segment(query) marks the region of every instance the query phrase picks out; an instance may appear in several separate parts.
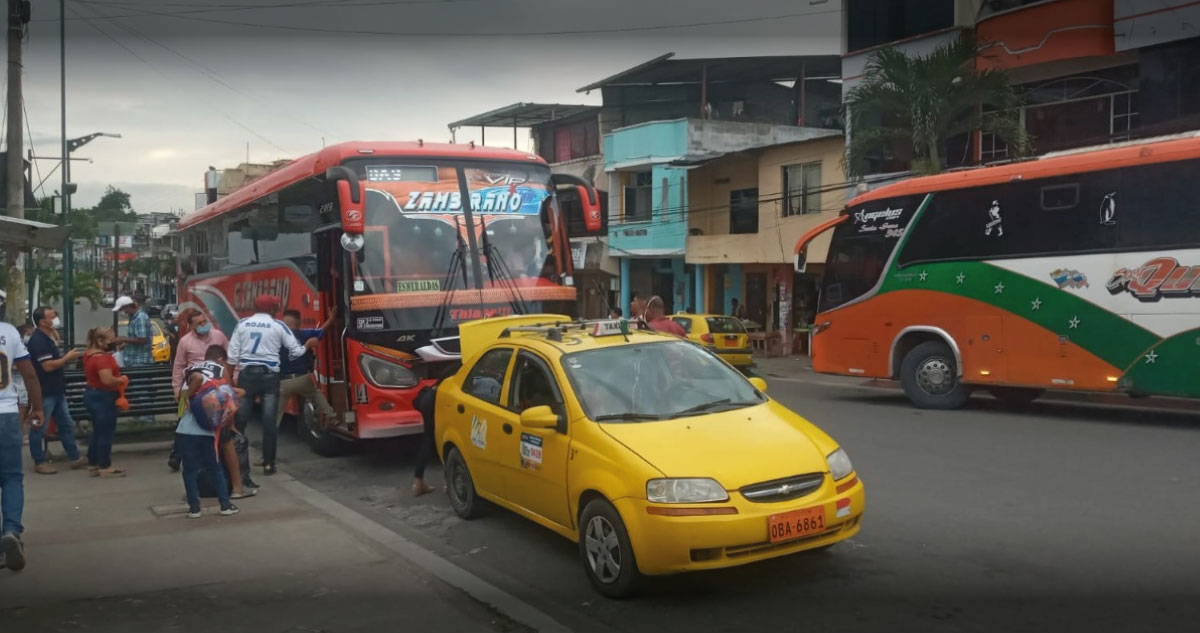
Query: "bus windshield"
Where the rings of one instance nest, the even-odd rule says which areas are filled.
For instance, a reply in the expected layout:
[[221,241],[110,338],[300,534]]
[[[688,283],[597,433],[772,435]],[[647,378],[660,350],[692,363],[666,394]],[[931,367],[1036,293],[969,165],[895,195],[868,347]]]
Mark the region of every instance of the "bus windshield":
[[[435,311],[445,303],[449,309],[448,323],[509,311],[516,297],[534,303],[549,299],[573,299],[574,289],[561,287],[562,263],[555,260],[550,246],[556,205],[549,169],[543,165],[516,163],[485,163],[421,162],[390,159],[358,166],[367,188],[365,246],[352,262],[352,310],[388,312],[370,321],[381,329],[420,329],[434,326]],[[473,233],[482,279],[476,280],[469,244]],[[472,216],[469,221],[462,202],[465,188]],[[418,308],[417,313],[399,314],[395,309]]]

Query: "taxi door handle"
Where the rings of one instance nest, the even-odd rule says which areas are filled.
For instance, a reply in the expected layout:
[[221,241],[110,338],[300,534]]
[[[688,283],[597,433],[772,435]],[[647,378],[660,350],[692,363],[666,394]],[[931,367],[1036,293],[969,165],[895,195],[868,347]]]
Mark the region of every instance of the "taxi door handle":
[[465,412],[465,408],[464,405],[460,404],[458,405],[457,406],[457,412],[461,414]]
[[512,425],[508,423],[504,423],[502,427],[503,433],[511,435],[513,431],[513,429]]

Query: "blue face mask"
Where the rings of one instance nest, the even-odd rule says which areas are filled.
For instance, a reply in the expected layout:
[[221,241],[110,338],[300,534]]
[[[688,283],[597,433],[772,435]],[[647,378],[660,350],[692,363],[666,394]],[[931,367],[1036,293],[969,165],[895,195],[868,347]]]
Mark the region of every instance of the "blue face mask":
[[196,333],[201,336],[206,336],[210,333],[212,328],[211,324],[206,324],[195,328]]

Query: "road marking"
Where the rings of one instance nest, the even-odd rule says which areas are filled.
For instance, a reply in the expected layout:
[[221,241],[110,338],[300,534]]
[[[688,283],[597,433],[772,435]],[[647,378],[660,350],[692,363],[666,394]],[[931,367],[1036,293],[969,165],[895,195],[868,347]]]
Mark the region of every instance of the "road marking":
[[[292,477],[288,476],[286,480],[276,483],[299,498],[336,519],[360,534],[380,544],[446,583],[467,593],[474,598],[493,607],[514,620],[541,632],[570,633],[570,629],[537,608],[471,573],[433,552],[405,538],[392,530]],[[287,475],[281,467],[279,474]]]

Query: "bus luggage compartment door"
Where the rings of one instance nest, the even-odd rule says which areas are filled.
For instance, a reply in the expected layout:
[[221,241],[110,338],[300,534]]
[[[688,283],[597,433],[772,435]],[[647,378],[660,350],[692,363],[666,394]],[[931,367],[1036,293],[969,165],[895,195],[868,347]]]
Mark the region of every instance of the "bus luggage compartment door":
[[973,383],[991,383],[1007,381],[1007,355],[1004,332],[1005,326],[1004,317],[989,315],[974,315],[965,317],[964,323],[966,330],[966,344],[963,349],[963,381]]

